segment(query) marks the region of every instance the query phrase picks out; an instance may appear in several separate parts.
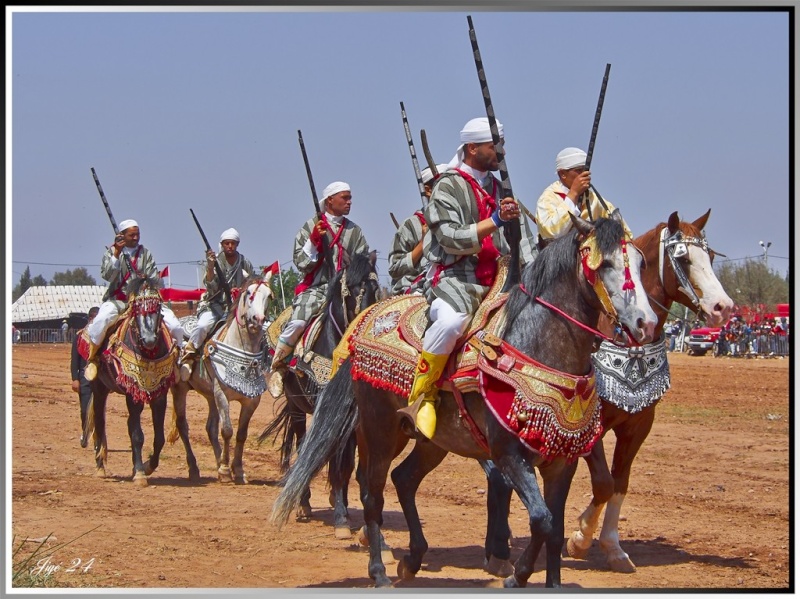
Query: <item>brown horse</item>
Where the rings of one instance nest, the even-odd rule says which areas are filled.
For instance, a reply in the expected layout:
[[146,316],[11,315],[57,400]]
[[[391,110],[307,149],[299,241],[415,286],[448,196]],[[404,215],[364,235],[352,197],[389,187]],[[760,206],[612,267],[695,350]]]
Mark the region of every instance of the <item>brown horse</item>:
[[[548,246],[522,271],[520,284],[513,287],[500,311],[499,337],[476,335],[482,342],[481,391],[463,393],[463,414],[454,395],[442,390],[434,438],[418,440],[412,453],[391,473],[410,532],[410,552],[397,565],[400,578],[413,578],[419,570],[427,547],[415,501],[416,490],[425,476],[440,464],[448,452],[478,459],[492,459],[513,484],[529,513],[531,541],[504,583],[507,587],[525,587],[542,544],[547,544],[547,587],[561,586],[560,554],[563,543],[565,501],[579,455],[592,445],[599,431],[599,405],[594,394],[591,356],[600,312],[614,312],[630,338],[640,343],[651,341],[657,318],[646,301],[639,273],[642,258],[637,251],[627,251],[623,229],[617,220],[600,219],[594,224],[575,218],[575,230]],[[381,558],[380,528],[383,518],[383,494],[391,463],[408,442],[397,410],[408,403],[406,396],[361,377],[353,382],[355,348],[359,345],[354,333],[350,338],[351,353],[319,396],[309,431],[273,508],[273,523],[282,524],[300,500],[309,480],[332,458],[341,453],[354,430],[357,435],[359,455],[358,473],[370,550],[368,573],[378,587],[392,585]],[[520,376],[535,388],[548,379],[559,388],[547,387],[558,405],[568,404],[571,410],[586,406],[580,417],[590,424],[573,437],[548,418],[554,413],[537,402],[538,396],[506,382]],[[507,422],[495,414],[496,404],[489,405],[483,395],[496,394],[512,404],[514,419]],[[541,432],[532,427],[541,417],[553,425]],[[478,433],[474,435],[464,425],[468,417]],[[535,467],[544,481],[543,493],[539,488]]]
[[[158,466],[160,453],[164,445],[164,424],[167,402],[167,392],[175,380],[178,351],[161,316],[162,299],[157,289],[141,281],[139,285],[130,295],[127,307],[98,350],[99,361],[97,378],[92,382],[93,402],[87,422],[86,439],[93,428],[97,476],[104,476],[107,456],[106,421],[105,417],[107,398],[111,391],[125,396],[128,413],[128,430],[131,442],[133,469],[133,481],[141,486],[148,486],[147,478]],[[142,461],[144,435],[141,425],[141,414],[145,405],[151,408],[154,433],[153,450],[146,462]]]
[[[186,416],[186,400],[189,389],[195,390],[207,400],[209,410],[206,425],[206,430],[215,455],[218,480],[225,483],[247,484],[247,479],[243,466],[243,453],[251,417],[259,405],[261,397],[266,388],[263,372],[263,329],[272,294],[270,286],[271,271],[262,276],[250,277],[238,290],[238,301],[227,318],[204,345],[203,359],[195,361],[189,380],[185,382],[178,380],[172,389],[174,412],[173,427],[168,437],[171,444],[180,436],[186,451],[190,480],[197,481],[201,478],[189,438],[189,428]],[[230,405],[235,400],[241,404],[232,461],[230,455],[233,428],[230,416]],[[220,427],[224,446],[219,443]]]

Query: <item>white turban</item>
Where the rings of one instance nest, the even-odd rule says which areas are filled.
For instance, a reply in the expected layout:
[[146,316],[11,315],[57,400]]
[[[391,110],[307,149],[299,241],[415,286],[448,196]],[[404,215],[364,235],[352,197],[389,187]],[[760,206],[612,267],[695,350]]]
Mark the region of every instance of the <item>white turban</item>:
[[220,237],[220,244],[226,240],[232,240],[238,242],[240,241],[240,237],[238,231],[234,228],[229,228],[222,233]]
[[570,169],[585,165],[587,156],[586,152],[585,152],[579,148],[572,147],[568,147],[559,152],[556,159],[556,171]]
[[339,181],[337,181],[330,184],[323,190],[322,195],[319,200],[319,204],[323,204],[326,199],[338,193],[351,190],[349,184]]
[[[456,154],[447,166],[449,168],[456,168],[463,162],[464,152],[464,145],[468,143],[482,143],[494,141],[493,140],[488,117],[480,117],[468,121],[460,133],[460,139],[462,143],[457,149]],[[503,127],[499,120],[495,119],[499,136],[501,140],[504,136]]]
[[138,227],[138,223],[134,220],[132,219],[128,219],[120,222],[119,227],[119,232],[123,232],[129,228],[134,227]]
[[[430,183],[434,178],[432,170],[428,167],[427,167],[421,171],[421,175],[423,184]],[[437,164],[436,167],[437,173],[440,174],[447,170],[448,164]]]

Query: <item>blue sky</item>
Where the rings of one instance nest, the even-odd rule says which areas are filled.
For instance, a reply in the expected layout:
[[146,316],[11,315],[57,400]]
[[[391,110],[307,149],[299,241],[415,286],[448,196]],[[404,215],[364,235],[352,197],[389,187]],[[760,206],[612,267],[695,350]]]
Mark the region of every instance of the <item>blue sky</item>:
[[555,179],[555,154],[567,145],[587,148],[606,62],[611,70],[592,166],[594,186],[619,208],[635,234],[645,233],[676,210],[689,221],[712,209],[706,232],[711,246],[734,260],[764,256],[758,241],[771,242],[768,264],[782,275],[790,268],[790,127],[789,13],[758,11],[484,12],[476,10],[328,11],[184,9],[174,12],[83,12],[13,12],[7,64],[7,98],[11,99],[8,175],[8,284],[15,285],[26,266],[49,279],[56,272],[84,265],[100,284],[99,259],[114,235],[89,170],[94,166],[117,221],[134,218],[161,268],[169,264],[173,287],[195,288],[204,248],[188,209],[193,209],[213,244],[228,226],[241,233],[240,251],[257,264],[290,264],[293,237],[314,210],[296,130],[302,130],[318,194],[330,181],[347,180],[353,191],[352,219],[361,226],[372,249],[379,249],[381,281],[387,284],[387,258],[394,229],[389,212],[402,220],[421,204],[400,114],[400,101],[404,103],[421,167],[425,165],[418,131],[424,128],[437,163],[452,158],[464,123],[485,113],[469,39],[466,15],[472,15],[496,114],[505,127],[507,165],[515,194],[533,211],[540,192]]

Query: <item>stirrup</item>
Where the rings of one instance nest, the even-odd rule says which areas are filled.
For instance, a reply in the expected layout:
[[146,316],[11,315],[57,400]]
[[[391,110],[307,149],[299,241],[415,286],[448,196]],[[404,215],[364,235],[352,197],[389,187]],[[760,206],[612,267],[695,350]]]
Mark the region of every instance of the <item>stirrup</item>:
[[284,387],[283,376],[286,370],[285,364],[283,367],[275,367],[270,373],[267,383],[267,389],[274,399],[277,399],[284,394]]
[[88,381],[92,381],[96,379],[98,372],[97,360],[95,359],[88,361],[84,369],[84,378]]
[[416,422],[417,415],[425,397],[424,394],[420,394],[418,398],[414,403],[402,408],[398,409],[397,412],[401,417],[400,429],[408,436],[415,439],[421,438],[425,438],[417,427]]

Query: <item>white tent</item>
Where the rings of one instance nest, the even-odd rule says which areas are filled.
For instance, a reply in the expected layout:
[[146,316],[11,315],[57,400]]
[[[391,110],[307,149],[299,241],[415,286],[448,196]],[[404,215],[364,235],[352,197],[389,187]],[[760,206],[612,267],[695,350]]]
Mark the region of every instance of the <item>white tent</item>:
[[77,285],[73,286],[64,285],[60,286],[35,286],[28,288],[24,294],[12,304],[11,322],[18,323],[66,319],[73,313],[87,313],[92,306],[99,306],[106,289],[106,286]]

